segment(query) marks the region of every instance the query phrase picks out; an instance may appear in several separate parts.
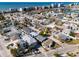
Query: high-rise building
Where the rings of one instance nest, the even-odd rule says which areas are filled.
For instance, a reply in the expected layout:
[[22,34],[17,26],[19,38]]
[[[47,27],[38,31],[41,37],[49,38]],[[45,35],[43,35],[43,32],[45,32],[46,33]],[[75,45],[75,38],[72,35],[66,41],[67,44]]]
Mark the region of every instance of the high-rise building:
[[42,6],[42,9],[46,8],[44,7],[46,6]]
[[51,4],[52,9],[54,6],[54,4]]
[[19,11],[23,11],[23,9],[21,8],[19,8]]
[[61,4],[59,2],[58,7],[61,7]]
[[9,11],[13,10],[11,9],[13,8],[9,8]]
[[35,6],[35,10],[37,10],[37,6]]

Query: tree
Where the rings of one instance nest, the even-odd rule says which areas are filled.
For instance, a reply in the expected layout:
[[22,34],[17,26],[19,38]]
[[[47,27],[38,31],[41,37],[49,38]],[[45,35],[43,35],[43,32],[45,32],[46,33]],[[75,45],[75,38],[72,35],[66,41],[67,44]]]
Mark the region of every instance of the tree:
[[17,49],[15,47],[14,49],[10,49],[11,54],[16,57],[17,55]]
[[44,30],[40,32],[40,35],[45,36],[49,35],[48,34],[48,28],[45,28]]
[[75,57],[76,55],[73,53],[69,53],[68,51],[67,55],[71,57]]
[[14,49],[10,49],[11,54],[15,57],[19,57],[23,56],[23,50],[20,48],[12,48]]
[[1,13],[0,17],[0,21],[5,20],[5,18]]
[[75,37],[75,33],[74,32],[70,32],[70,34],[68,35]]
[[61,57],[62,56],[58,53],[56,52],[53,54],[57,57]]

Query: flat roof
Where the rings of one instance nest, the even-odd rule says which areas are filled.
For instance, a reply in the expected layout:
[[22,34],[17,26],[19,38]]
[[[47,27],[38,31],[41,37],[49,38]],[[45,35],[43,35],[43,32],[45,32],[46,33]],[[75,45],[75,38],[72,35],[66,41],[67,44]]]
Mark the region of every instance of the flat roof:
[[27,34],[23,36],[22,39],[22,40],[27,41],[28,44],[30,45],[36,42],[37,42],[34,38],[29,35],[28,36]]

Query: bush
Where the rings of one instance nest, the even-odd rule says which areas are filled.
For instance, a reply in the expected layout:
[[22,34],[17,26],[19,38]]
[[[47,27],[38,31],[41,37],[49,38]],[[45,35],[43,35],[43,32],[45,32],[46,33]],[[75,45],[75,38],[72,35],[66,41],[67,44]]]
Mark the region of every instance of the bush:
[[57,57],[61,57],[61,55],[60,54],[56,52],[56,53],[53,54]]
[[16,57],[17,55],[17,49],[15,47],[14,49],[10,49],[11,54]]
[[48,28],[44,28],[46,29],[42,31],[41,30],[40,35],[44,36],[48,36],[49,34],[48,35],[49,31]]
[[5,20],[5,17],[2,15],[0,15],[0,21]]
[[74,32],[70,32],[70,34],[68,35],[75,37],[75,33]]
[[67,53],[67,55],[69,55],[71,57],[75,57],[76,55],[72,53]]
[[21,51],[18,47],[18,49],[14,48],[15,49],[10,49],[11,54],[15,57],[20,57],[24,55],[22,49]]

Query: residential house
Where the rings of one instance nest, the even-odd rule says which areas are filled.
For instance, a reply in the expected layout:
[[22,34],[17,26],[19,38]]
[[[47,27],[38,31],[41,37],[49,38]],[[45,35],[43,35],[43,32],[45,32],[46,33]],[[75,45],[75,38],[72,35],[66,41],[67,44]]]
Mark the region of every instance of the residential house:
[[31,32],[30,35],[34,37],[38,36],[40,34],[36,32]]
[[35,37],[39,42],[42,42],[46,40],[47,38],[48,37],[44,37],[40,35],[39,35]]
[[61,33],[59,36],[61,39],[65,40],[72,39],[70,37]]
[[52,44],[54,47],[55,43],[50,39],[45,40],[43,43],[42,41],[42,45],[46,50],[50,50],[52,47],[53,49]]
[[26,34],[22,36],[22,40],[26,42],[30,45],[36,45],[37,43],[37,41],[35,40],[36,39],[31,36]]

